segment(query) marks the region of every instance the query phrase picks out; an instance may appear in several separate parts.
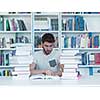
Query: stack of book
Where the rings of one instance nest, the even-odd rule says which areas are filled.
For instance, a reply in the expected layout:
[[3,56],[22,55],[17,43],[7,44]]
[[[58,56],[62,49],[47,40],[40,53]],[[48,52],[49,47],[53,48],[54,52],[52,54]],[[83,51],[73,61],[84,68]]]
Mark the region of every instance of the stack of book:
[[81,56],[79,54],[79,50],[63,50],[61,53],[60,59],[60,63],[64,65],[64,72],[62,74],[62,79],[78,79],[79,72],[77,71],[78,67],[78,64],[82,63],[81,62]]
[[15,67],[14,72],[13,74],[16,75],[27,75],[25,74],[29,75],[29,64],[32,63],[32,53],[31,55],[32,51],[32,45],[26,45],[28,46],[24,45],[21,45],[23,46],[18,46],[16,47],[16,51],[14,55],[10,57],[10,65]]
[[48,18],[35,18],[34,27],[35,31],[48,31],[49,29],[49,22]]

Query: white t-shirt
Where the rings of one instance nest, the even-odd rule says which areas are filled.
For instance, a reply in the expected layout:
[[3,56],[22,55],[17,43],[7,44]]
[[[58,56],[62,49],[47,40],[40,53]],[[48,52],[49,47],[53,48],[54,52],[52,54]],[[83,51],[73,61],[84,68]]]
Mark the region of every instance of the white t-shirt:
[[38,51],[34,53],[33,58],[33,62],[37,64],[36,69],[41,70],[45,70],[46,69],[54,71],[58,71],[60,69],[58,65],[59,61],[59,53],[60,55],[59,51],[57,51],[53,50],[49,55],[45,55],[43,51],[41,50],[42,51]]

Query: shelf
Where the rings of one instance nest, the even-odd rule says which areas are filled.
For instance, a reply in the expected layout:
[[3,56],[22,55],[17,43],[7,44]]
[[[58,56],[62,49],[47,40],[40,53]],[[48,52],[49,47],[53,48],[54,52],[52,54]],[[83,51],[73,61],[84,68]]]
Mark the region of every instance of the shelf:
[[28,64],[16,64],[12,65],[9,66],[13,67],[28,67],[30,65]]
[[88,67],[100,68],[100,65],[79,65],[79,68],[90,68]]
[[87,51],[99,51],[100,53],[100,48],[62,48],[62,50],[74,50]]
[[36,33],[58,33],[60,31],[33,31]]
[[60,14],[64,17],[68,16],[66,17],[71,16],[88,16],[86,17],[90,16],[88,17],[93,17],[97,16],[100,17],[100,14]]
[[0,65],[0,69],[3,68],[7,68],[5,69],[9,68],[13,68],[15,67],[8,65],[10,66],[5,66],[1,65],[3,66]]
[[96,33],[100,33],[100,31],[60,31],[63,33],[81,33],[79,34],[84,33],[90,33],[88,32]]
[[0,50],[5,50],[12,51],[17,49],[15,48],[0,48]]
[[31,33],[31,31],[0,31],[0,35],[2,32],[3,34],[6,33]]
[[7,16],[12,17],[25,17],[26,16],[27,17],[33,15],[31,13],[29,14],[24,13],[26,14],[11,14],[7,13],[9,14],[5,13],[0,13],[0,16],[9,17]]
[[[36,50],[42,50],[44,48],[33,48]],[[59,48],[52,48],[55,50],[59,50]]]
[[[89,34],[87,33],[92,32],[94,37],[95,35],[93,34],[100,34],[99,28],[100,14],[86,14],[82,13],[78,14],[70,13],[53,12],[34,12],[32,13],[17,13],[13,14],[5,13],[1,13],[0,16],[3,16],[4,20],[4,29],[1,29],[5,31],[0,31],[0,36],[1,38],[5,37],[5,39],[11,39],[13,38],[15,42],[18,39],[15,37],[20,37],[18,38],[19,40],[21,36],[27,37],[30,43],[17,43],[11,44],[11,47],[28,46],[26,47],[31,46],[34,53],[34,51],[37,51],[42,50],[42,48],[34,48],[36,47],[40,47],[36,45],[38,41],[35,41],[35,37],[38,38],[35,36],[39,36],[45,33],[54,33],[54,36],[57,37],[57,42],[58,44],[54,47],[58,47],[59,48],[54,48],[54,50],[60,50],[58,51],[67,50],[79,50],[79,54],[85,53],[86,52],[87,54],[92,53],[100,53],[100,47],[98,48],[61,48],[62,45],[62,47],[68,47],[66,46],[61,43],[65,43],[60,39],[67,37],[67,33],[68,35],[68,37],[74,36],[76,37],[80,34],[81,37],[81,34]],[[27,28],[27,30],[25,31],[6,31],[6,19],[11,20],[9,19],[15,18],[15,20],[22,18]],[[74,31],[76,23],[78,23],[73,20],[72,20],[72,24],[70,23],[68,24],[71,24],[72,28],[69,28],[70,27],[65,22],[66,20],[67,22],[70,18],[71,17],[72,19],[75,18],[75,16],[83,16],[83,18],[85,23],[83,23],[84,25],[84,29],[80,29],[85,31]],[[22,60],[21,63],[18,64],[17,62],[10,64],[12,65],[6,66],[0,66],[0,68],[14,68],[27,67],[28,69],[29,64],[22,63]],[[100,65],[79,65],[79,68],[90,68],[88,67],[99,68],[100,66]],[[16,50],[16,48],[0,48],[0,50],[8,50],[9,52],[13,50]],[[45,21],[44,22],[39,22],[40,19]],[[50,19],[57,19],[57,21],[53,20]],[[74,30],[72,31],[68,31],[68,29],[70,30]],[[53,27],[56,26],[57,26],[57,28]],[[79,28],[76,30],[80,30]],[[80,47],[82,47],[84,47],[83,46],[79,46]],[[84,46],[85,47],[89,47],[88,46]],[[68,28],[66,28],[67,26],[68,26]],[[27,56],[23,55],[24,56],[26,57]],[[67,46],[70,47],[72,46]],[[63,34],[63,38],[62,36]],[[37,38],[36,40],[38,40]],[[66,31],[63,31],[64,30]]]
[[37,16],[42,16],[40,17],[45,16],[47,17],[48,16],[58,16],[60,14],[57,12],[35,12],[34,15]]
[[30,43],[15,43],[10,45],[12,46],[10,47],[22,46],[30,46],[28,45],[32,46],[34,44]]

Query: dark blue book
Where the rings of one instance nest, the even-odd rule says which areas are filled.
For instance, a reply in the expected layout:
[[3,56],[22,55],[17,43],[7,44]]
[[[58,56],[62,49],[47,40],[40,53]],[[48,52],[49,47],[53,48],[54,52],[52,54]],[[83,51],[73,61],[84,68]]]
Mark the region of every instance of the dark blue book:
[[83,16],[75,16],[75,23],[74,30],[77,31],[84,31],[84,24],[85,26],[84,22],[85,24]]
[[92,41],[93,43],[92,38],[93,38],[92,35],[94,33],[90,32],[89,31],[88,36],[90,41],[89,48],[92,48],[92,43],[93,45]]
[[87,63],[87,53],[86,52],[82,54],[82,65],[86,65]]
[[72,31],[73,27],[73,23],[72,19],[69,19],[68,21],[68,25],[69,31]]
[[64,48],[67,48],[67,43],[66,40],[67,42],[67,37],[65,37],[64,40]]
[[99,46],[99,36],[94,36],[94,48],[98,48]]

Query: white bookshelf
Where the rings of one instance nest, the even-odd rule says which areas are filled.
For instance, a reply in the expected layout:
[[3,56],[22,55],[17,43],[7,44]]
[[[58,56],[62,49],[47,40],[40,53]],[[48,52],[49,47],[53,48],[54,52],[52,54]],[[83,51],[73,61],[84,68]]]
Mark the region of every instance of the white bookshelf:
[[[99,26],[100,18],[100,14],[86,14],[82,13],[82,12],[78,14],[74,13],[70,13],[54,12],[33,12],[29,14],[30,13],[17,13],[11,14],[3,12],[4,13],[0,13],[0,16],[3,16],[4,18],[4,30],[1,30],[0,33],[0,38],[2,38],[4,37],[8,39],[9,38],[14,38],[14,41],[16,41],[16,36],[22,37],[23,35],[29,39],[29,43],[16,43],[11,44],[11,47],[21,46],[26,45],[26,46],[31,45],[32,47],[32,54],[35,51],[43,49],[38,46],[42,44],[35,44],[40,42],[42,41],[36,41],[36,37],[40,36],[39,37],[39,39],[41,38],[44,33],[52,33],[54,35],[58,42],[56,43],[56,47],[54,49],[62,51],[63,50],[79,50],[80,54],[85,53],[83,52],[92,53],[100,53],[100,43],[98,48],[86,48],[88,47],[82,48],[70,48],[72,47],[66,48],[62,46],[62,41],[61,39],[63,35],[67,36],[67,35],[71,37],[71,36],[75,36],[83,34],[87,34],[91,31],[94,36],[100,34],[100,24]],[[70,18],[72,18],[73,23],[71,24],[73,25],[75,24],[74,19],[75,16],[82,16],[85,22],[84,23],[85,25],[84,25],[85,29],[83,31],[77,30],[78,31],[74,30],[76,28],[74,28],[71,30],[62,30],[63,24],[62,26],[62,21],[63,19],[66,20]],[[27,30],[21,31],[20,30],[14,31],[13,30],[7,31],[6,28],[6,19],[10,20],[14,18],[15,19],[23,19],[27,28]],[[79,68],[94,67],[95,69],[95,67],[99,68],[100,66],[98,65],[80,65]],[[0,48],[0,51],[11,51],[16,50],[16,48]],[[57,22],[53,23],[52,23],[51,19],[55,20],[55,18]],[[20,65],[15,64],[14,66],[20,66],[18,67],[22,66]],[[38,29],[38,25],[40,22],[39,28],[41,29]],[[40,20],[44,20],[45,22],[44,22]],[[86,27],[85,27],[86,24],[88,26]],[[22,65],[23,66],[28,66],[26,65]],[[43,25],[40,24],[42,23]],[[43,24],[45,23],[45,25]],[[37,25],[35,25],[36,23]],[[53,25],[55,26],[52,26]]]
[[[78,14],[74,13],[60,13],[61,23],[63,19],[63,23],[66,23],[64,22],[69,20],[67,19],[72,19],[72,30],[67,30],[69,29],[65,30],[62,30],[62,27],[64,26],[61,26],[60,32],[63,37],[66,36],[70,37],[75,36],[77,37],[78,35],[87,34],[87,36],[89,32],[91,32],[93,37],[97,35],[100,36],[99,33],[100,35],[100,28],[99,24],[100,20],[100,14],[85,14],[81,12],[81,13]],[[65,48],[61,45],[63,44],[61,40],[60,44],[61,43],[60,45],[62,46],[60,46],[61,50],[79,50],[81,55],[83,52],[84,54],[84,52],[88,54],[93,53],[100,53],[100,42],[99,42],[100,40],[98,41],[99,43],[99,44],[98,48],[94,48],[94,47],[91,48],[87,47],[83,47],[85,48],[79,47],[80,48],[74,47],[73,48],[69,47]],[[74,27],[75,23],[75,16],[79,16],[83,17],[84,21],[84,30],[80,31],[82,30],[75,30],[75,25]],[[90,70],[89,74],[91,74],[94,68],[96,68],[100,69],[100,65],[89,65],[88,63],[85,65],[79,65],[79,69],[82,69],[89,68],[89,72]],[[87,62],[89,61],[87,56]]]
[[[57,43],[55,49],[58,48],[59,48],[59,30],[58,23],[59,17],[58,19],[59,13],[57,12],[34,12],[33,15],[33,44],[38,44],[33,46],[34,50],[32,51],[36,50],[40,50],[43,48],[40,47],[41,45],[41,41],[38,41],[37,38],[39,38],[39,40],[40,40],[43,34],[46,33],[52,33],[54,35],[58,42],[55,43]],[[57,23],[56,27],[54,24],[55,27],[52,26],[52,24],[51,20],[56,20],[56,25]],[[40,42],[40,44],[37,43]],[[39,44],[40,46],[38,46]]]
[[[0,16],[3,20],[3,27],[2,31],[0,28],[0,41],[2,38],[6,38],[5,39],[5,45],[7,45],[6,43],[9,43],[9,47],[5,46],[5,47],[0,46],[1,58],[2,59],[4,60],[6,58],[1,57],[4,55],[5,56],[4,52],[5,54],[5,51],[8,55],[9,53],[9,63],[8,65],[4,65],[4,63],[7,61],[5,61],[1,63],[0,64],[0,68],[3,69],[8,70],[6,69],[14,68],[18,66],[22,67],[25,66],[29,66],[27,65],[18,65],[17,63],[14,65],[10,65],[10,58],[13,54],[13,57],[15,52],[16,52],[16,47],[19,46],[27,46],[31,45],[32,47],[32,13],[18,12],[13,13],[11,12],[12,13],[6,12],[0,12]],[[23,27],[24,26],[19,26],[18,19],[21,23],[22,20],[25,26]],[[8,31],[7,28],[7,21],[8,19],[10,29]],[[10,43],[10,39],[13,39],[13,43]],[[13,25],[16,25],[16,29],[15,30]],[[12,23],[12,21],[13,19],[15,24]]]

